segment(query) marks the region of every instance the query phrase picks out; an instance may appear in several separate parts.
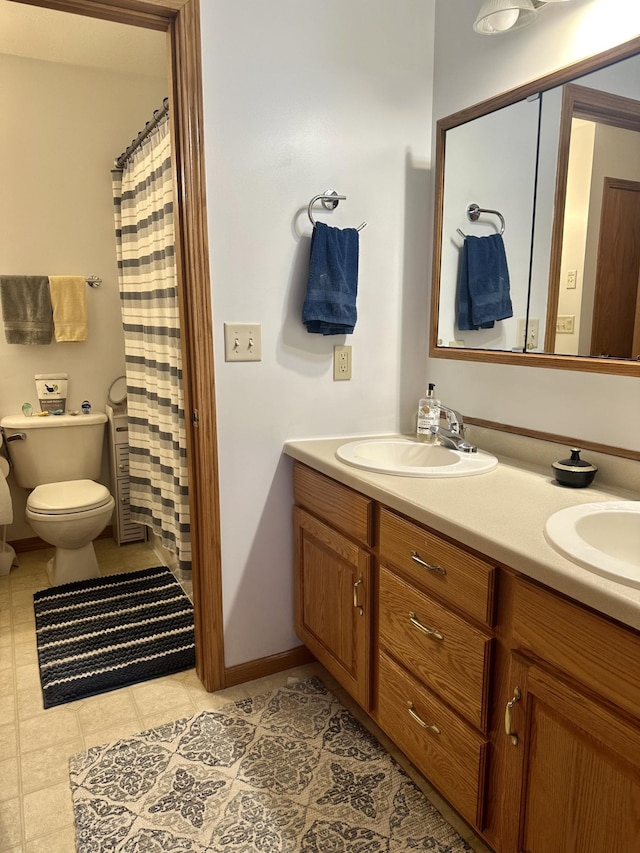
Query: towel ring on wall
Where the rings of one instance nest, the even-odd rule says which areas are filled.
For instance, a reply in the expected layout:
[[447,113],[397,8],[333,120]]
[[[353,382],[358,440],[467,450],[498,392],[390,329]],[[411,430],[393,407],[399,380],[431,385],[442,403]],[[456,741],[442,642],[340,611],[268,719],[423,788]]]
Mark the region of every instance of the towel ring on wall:
[[[486,213],[496,215],[500,220],[501,224],[500,235],[503,235],[505,230],[505,220],[502,214],[498,210],[480,208],[477,204],[473,203],[467,207],[467,215],[470,221],[477,221],[482,213]],[[464,239],[467,235],[458,228],[457,231]]]
[[[326,210],[333,210],[337,207],[340,200],[346,200],[347,197],[343,195],[339,195],[335,190],[327,190],[325,193],[314,196],[310,201],[308,207],[308,216],[314,228],[316,226],[316,222],[313,217],[312,212],[313,205],[318,201],[320,201]],[[368,224],[364,220],[355,230],[360,231]]]

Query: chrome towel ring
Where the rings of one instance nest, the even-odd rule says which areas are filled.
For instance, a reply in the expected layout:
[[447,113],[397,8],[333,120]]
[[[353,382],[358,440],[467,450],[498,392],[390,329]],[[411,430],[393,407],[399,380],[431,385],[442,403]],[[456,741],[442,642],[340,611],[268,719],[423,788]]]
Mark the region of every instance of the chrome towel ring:
[[[343,195],[339,195],[335,190],[328,190],[323,193],[315,196],[311,199],[308,205],[308,216],[314,228],[316,226],[316,222],[313,217],[312,210],[314,204],[318,201],[320,201],[326,210],[335,210],[340,200],[346,200],[347,197]],[[360,231],[368,224],[364,220],[355,230]]]

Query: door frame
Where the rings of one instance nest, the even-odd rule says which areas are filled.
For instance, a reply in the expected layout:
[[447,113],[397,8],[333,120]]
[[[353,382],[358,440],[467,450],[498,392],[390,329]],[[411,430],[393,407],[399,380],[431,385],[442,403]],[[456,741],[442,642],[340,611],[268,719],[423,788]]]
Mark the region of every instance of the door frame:
[[211,299],[206,202],[199,0],[11,0],[17,2],[166,32],[167,36],[175,203],[176,255],[182,336],[183,370],[193,563],[192,568],[196,657],[196,672],[209,692],[225,687],[218,471]]

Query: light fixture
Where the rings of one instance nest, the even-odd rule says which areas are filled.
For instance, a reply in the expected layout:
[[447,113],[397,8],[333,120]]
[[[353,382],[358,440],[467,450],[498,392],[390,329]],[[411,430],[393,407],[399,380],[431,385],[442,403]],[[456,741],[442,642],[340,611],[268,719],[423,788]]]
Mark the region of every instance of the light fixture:
[[475,32],[489,35],[502,33],[509,30],[517,29],[532,23],[535,19],[537,12],[532,0],[484,0],[473,27]]

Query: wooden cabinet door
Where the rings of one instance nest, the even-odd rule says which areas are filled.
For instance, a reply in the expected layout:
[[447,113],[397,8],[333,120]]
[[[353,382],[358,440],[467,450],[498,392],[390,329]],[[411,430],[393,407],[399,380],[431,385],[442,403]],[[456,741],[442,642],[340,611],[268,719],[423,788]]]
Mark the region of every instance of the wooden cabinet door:
[[513,700],[509,715],[505,713],[505,735],[511,742],[507,767],[506,790],[513,792],[512,810],[507,804],[509,825],[503,849],[506,853],[627,853],[640,849],[640,729],[593,696],[576,688],[519,655],[513,655],[511,668]]
[[295,558],[295,625],[298,636],[326,668],[365,710],[371,710],[370,672],[371,654],[371,554],[300,508],[294,507]]

